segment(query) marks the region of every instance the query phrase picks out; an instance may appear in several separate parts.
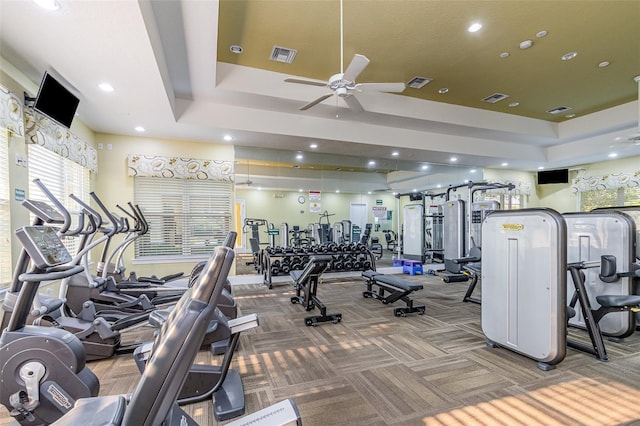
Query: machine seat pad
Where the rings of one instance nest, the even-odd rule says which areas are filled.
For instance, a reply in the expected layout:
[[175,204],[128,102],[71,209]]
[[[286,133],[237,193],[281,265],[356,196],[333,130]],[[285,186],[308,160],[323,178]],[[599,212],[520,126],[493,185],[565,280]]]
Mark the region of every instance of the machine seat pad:
[[401,289],[405,291],[414,291],[424,289],[422,284],[413,283],[390,275],[381,274],[377,274],[372,278],[378,283],[382,283]]
[[607,307],[615,307],[636,306],[640,306],[640,296],[636,295],[601,295],[596,297],[597,302],[602,306]]
[[96,426],[112,426],[121,425],[123,420],[127,402],[123,395],[113,395],[109,396],[86,398],[78,399],[74,407],[62,417],[51,425],[60,426],[73,426],[77,425]]

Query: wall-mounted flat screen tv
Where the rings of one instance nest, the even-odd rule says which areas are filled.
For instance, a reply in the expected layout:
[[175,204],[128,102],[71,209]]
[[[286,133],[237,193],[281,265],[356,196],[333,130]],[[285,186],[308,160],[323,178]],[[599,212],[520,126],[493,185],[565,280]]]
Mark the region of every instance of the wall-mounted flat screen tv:
[[70,128],[80,100],[70,91],[49,73],[45,71],[34,105],[34,109],[54,120],[66,128]]
[[556,169],[558,170],[538,171],[538,184],[548,184],[569,183],[569,169]]

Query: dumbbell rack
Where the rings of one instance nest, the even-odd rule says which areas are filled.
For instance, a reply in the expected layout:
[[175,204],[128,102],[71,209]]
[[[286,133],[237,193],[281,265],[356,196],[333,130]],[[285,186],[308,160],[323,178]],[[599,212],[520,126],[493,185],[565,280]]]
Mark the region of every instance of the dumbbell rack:
[[272,289],[272,276],[288,275],[291,270],[302,270],[313,255],[329,255],[333,257],[326,272],[344,272],[370,270],[375,270],[375,258],[371,251],[364,245],[359,243],[345,244],[330,243],[300,248],[291,247],[284,249],[277,247],[273,248],[269,247],[261,251],[261,271],[263,275],[263,283]]

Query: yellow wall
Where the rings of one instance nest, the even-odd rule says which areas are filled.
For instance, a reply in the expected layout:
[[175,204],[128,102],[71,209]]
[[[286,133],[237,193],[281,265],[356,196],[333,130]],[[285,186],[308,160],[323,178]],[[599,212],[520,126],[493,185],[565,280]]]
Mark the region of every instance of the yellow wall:
[[[103,147],[98,149],[98,178],[93,189],[107,207],[134,201],[133,177],[128,176],[127,158],[129,154],[160,156],[233,161],[234,157],[234,151],[233,146],[226,144],[203,143],[186,141],[103,134],[96,134],[96,145]],[[148,276],[153,274],[160,276],[181,271],[189,273],[194,263],[192,260],[187,262],[154,264],[133,264],[134,251],[132,246],[125,252],[124,263],[129,271],[135,271],[140,276]],[[94,253],[93,258],[98,259],[100,254]]]

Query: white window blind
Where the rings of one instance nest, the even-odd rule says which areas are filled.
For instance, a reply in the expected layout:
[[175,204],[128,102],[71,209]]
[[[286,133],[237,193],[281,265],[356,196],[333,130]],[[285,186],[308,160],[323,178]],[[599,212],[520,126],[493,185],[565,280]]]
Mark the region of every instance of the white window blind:
[[[89,204],[90,180],[90,173],[88,169],[39,145],[31,144],[28,148],[29,190],[29,199],[51,202],[33,182],[36,178],[40,179],[51,193],[71,212],[74,226],[81,208],[68,197],[73,194]],[[79,242],[76,237],[63,238],[63,242],[71,254],[76,254]],[[32,215],[31,222],[34,219]]]
[[9,203],[10,199],[8,159],[8,132],[5,128],[0,128],[0,288],[8,286],[11,279],[12,272],[11,261],[11,242],[10,215],[10,207]]
[[170,179],[144,177],[135,177],[134,182],[134,191],[135,203],[139,205],[149,225],[149,232],[136,241],[135,250],[137,258],[161,256],[167,257],[184,256],[204,257],[209,256],[214,248],[222,243],[231,228],[232,214],[232,182],[209,180]]

